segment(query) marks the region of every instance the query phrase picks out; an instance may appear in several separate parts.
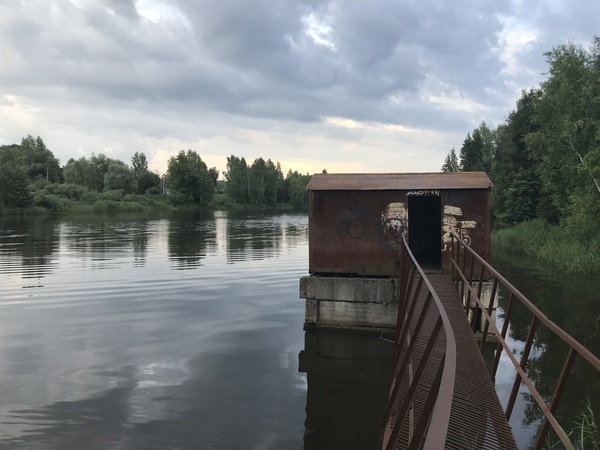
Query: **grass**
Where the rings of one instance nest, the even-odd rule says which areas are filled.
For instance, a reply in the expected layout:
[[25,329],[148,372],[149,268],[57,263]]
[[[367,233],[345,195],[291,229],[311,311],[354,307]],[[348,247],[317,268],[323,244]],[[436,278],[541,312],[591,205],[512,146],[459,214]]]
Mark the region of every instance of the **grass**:
[[[573,428],[567,434],[567,439],[573,449],[582,450],[600,450],[600,430],[594,412],[588,399],[583,410],[579,414]],[[563,449],[564,447],[557,437],[550,437],[549,435],[543,448],[547,450]]]
[[572,231],[568,228],[553,226],[539,220],[534,220],[519,224],[513,227],[501,229],[494,232],[492,238],[493,251],[513,251],[524,253],[541,261],[571,273],[600,273],[600,234],[589,236],[583,236]]

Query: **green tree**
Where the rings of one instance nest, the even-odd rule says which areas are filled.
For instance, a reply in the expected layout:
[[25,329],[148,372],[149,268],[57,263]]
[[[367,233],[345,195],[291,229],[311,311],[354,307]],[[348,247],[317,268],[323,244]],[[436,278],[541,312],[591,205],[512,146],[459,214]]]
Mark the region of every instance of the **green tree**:
[[137,194],[144,194],[148,192],[160,192],[159,188],[161,181],[160,175],[150,171],[144,171],[146,172],[141,172],[137,178]]
[[32,202],[32,198],[27,188],[28,182],[28,178],[26,172],[22,168],[18,167],[15,164],[5,165],[0,165],[0,206],[15,208],[21,208],[29,206]]
[[306,187],[311,178],[309,174],[302,175],[297,171],[292,172],[290,168],[286,177],[286,182],[289,186],[289,201],[296,209],[304,209],[308,207],[309,193]]
[[232,155],[227,158],[227,170],[224,175],[227,191],[232,200],[236,203],[249,203],[249,191],[248,187],[249,175],[247,163],[243,157],[241,158]]
[[216,180],[213,174],[218,173],[215,168],[209,172],[208,168],[201,158],[195,151],[189,150],[186,152],[182,150],[175,156],[170,158],[168,163],[167,178],[168,187],[171,195],[174,195],[178,202],[185,203],[195,203],[203,206],[207,205],[211,202],[215,192],[216,186]]
[[549,66],[549,78],[541,84],[541,95],[537,103],[534,120],[539,128],[528,136],[527,141],[539,162],[538,170],[543,184],[543,190],[550,196],[551,208],[557,211],[561,222],[577,217],[576,222],[596,222],[589,215],[600,209],[600,64],[598,60],[600,52],[600,40],[596,37],[591,51],[586,51],[581,47],[570,43],[556,47],[546,55]]
[[79,185],[87,187],[89,189],[93,189],[93,184],[92,180],[93,176],[91,164],[85,157],[82,157],[77,160],[71,158],[66,164],[63,169],[65,182]]
[[20,146],[20,153],[19,158],[20,162],[20,166],[26,169],[28,178],[32,181],[42,178],[50,182],[61,183],[63,180],[62,170],[58,159],[54,157],[53,153],[47,148],[41,137],[34,138],[30,134],[22,139]]
[[458,159],[456,155],[456,152],[454,147],[453,146],[451,150],[448,154],[441,169],[442,172],[458,172],[459,170],[459,166]]
[[161,180],[159,175],[148,170],[148,162],[144,153],[135,152],[132,158],[132,164],[131,168],[137,187],[136,194],[144,194],[147,192],[160,192],[159,188]]
[[542,207],[544,196],[541,189],[542,184],[536,169],[539,163],[532,153],[526,141],[527,136],[538,129],[534,121],[535,105],[541,93],[537,90],[523,91],[517,103],[516,109],[510,113],[505,123],[500,125],[496,130],[496,141],[494,160],[491,175],[494,186],[491,197],[493,215],[502,222],[509,223],[519,222],[544,215],[547,220],[552,220],[552,213]]
[[493,160],[494,146],[494,133],[483,121],[482,124],[471,133],[468,134],[460,150],[460,169],[465,172],[480,171],[490,172]]
[[136,179],[143,173],[148,172],[148,164],[147,159],[144,153],[135,152],[132,158],[132,170]]
[[263,158],[256,158],[253,162],[249,170],[248,180],[249,199],[250,203],[257,206],[264,205],[266,201],[265,193],[266,185],[266,172],[267,170],[266,163]]
[[137,184],[132,171],[127,165],[120,161],[115,161],[110,164],[107,171],[104,176],[104,190],[120,190],[127,195],[135,192],[137,188]]

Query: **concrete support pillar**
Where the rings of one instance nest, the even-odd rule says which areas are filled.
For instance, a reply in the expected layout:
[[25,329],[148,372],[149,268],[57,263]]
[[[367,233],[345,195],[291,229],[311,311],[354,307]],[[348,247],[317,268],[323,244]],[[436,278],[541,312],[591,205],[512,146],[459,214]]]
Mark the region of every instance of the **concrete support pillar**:
[[398,304],[399,278],[345,277],[339,277],[315,275],[311,275],[300,278],[300,298],[306,299],[305,326],[332,327],[332,328],[343,327],[366,329],[395,328]]

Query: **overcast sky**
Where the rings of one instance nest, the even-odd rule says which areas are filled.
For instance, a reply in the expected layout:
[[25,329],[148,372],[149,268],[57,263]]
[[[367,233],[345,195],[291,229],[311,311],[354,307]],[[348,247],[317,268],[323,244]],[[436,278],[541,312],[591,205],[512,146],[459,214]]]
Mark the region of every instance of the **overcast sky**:
[[570,40],[588,47],[600,29],[600,2],[584,0],[478,1],[411,0],[209,0],[0,0],[0,144],[17,143],[26,135],[40,136],[63,164],[72,158],[102,153],[130,164],[134,151],[145,152],[152,170],[165,171],[168,157],[183,149],[195,149],[207,164],[225,171],[227,155],[244,156],[249,162],[258,157],[280,161],[285,172],[290,168],[305,172],[395,172],[438,171],[451,147],[459,149],[467,133],[484,121],[495,127],[505,119],[523,89],[539,85],[547,69],[543,53]]

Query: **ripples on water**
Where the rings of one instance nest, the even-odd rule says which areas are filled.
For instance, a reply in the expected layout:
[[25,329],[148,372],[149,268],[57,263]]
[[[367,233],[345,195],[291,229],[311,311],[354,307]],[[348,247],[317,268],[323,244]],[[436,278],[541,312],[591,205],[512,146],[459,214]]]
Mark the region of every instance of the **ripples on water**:
[[302,448],[306,394],[306,375],[298,372],[298,353],[303,347],[304,304],[298,297],[298,279],[308,271],[307,216],[293,216],[229,218],[225,212],[207,216],[184,216],[154,220],[106,218],[6,220],[0,223],[0,382],[2,393],[0,404],[0,446],[7,448],[218,448],[223,449]]

